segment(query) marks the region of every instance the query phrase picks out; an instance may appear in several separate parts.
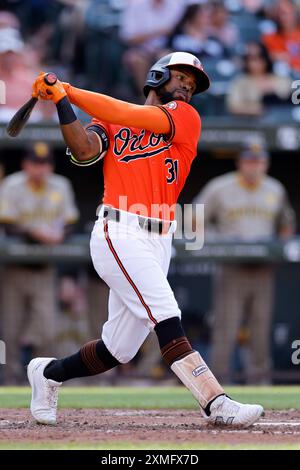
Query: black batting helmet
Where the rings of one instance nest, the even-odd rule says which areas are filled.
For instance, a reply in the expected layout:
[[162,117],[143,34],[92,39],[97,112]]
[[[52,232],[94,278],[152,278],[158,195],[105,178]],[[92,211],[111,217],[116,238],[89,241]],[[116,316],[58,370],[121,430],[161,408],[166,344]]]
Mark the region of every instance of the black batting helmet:
[[159,87],[166,83],[171,77],[169,68],[179,65],[190,67],[196,75],[197,79],[197,86],[194,95],[205,91],[209,88],[210,84],[209,78],[205,72],[199,59],[195,56],[186,52],[173,52],[161,58],[153,65],[148,73],[143,91],[146,97],[148,96],[150,89],[154,89]]

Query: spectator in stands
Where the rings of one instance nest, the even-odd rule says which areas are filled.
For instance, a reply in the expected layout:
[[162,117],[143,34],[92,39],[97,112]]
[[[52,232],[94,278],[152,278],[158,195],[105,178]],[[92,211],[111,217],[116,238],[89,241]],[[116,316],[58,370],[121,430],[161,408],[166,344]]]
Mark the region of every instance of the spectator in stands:
[[24,46],[24,44],[18,34],[15,34],[14,29],[0,29],[0,78],[6,85],[6,104],[0,108],[0,120],[6,122],[9,120],[19,107],[27,101],[31,95],[31,84],[36,72],[27,70],[23,60],[22,53]]
[[122,6],[122,2],[116,2],[112,0],[89,0],[88,4],[84,17],[85,24],[84,43],[83,47],[84,51],[85,87],[92,90],[117,96],[120,92],[120,84],[123,74],[123,70],[121,64],[122,60],[123,46],[119,37],[119,27],[121,19]]
[[[247,12],[253,14],[257,14],[261,12],[266,4],[273,0],[236,0],[236,1],[232,3],[235,7],[235,11],[239,9],[242,9]],[[231,2],[225,2],[230,4]]]
[[[44,142],[36,142],[32,149],[28,150],[25,156],[22,171],[15,173],[4,178],[1,185],[0,210],[0,222],[4,228],[8,239],[13,243],[14,238],[26,244],[53,246],[62,242],[79,216],[74,201],[73,192],[68,180],[61,176],[53,174],[53,158],[50,150]],[[55,336],[56,318],[56,300],[55,271],[49,262],[44,261],[39,263],[29,263],[22,265],[7,265],[3,274],[2,292],[3,334],[7,349],[7,364],[4,371],[6,383],[19,383],[24,377],[24,370],[21,366],[29,362],[32,355],[49,353],[54,348],[53,340]]]
[[[34,55],[31,54],[30,48],[26,47],[24,43],[19,30],[14,27],[1,27],[1,20],[0,23],[0,78],[5,84],[6,91],[5,95],[5,104],[0,106],[0,122],[8,122],[13,115],[31,96],[32,81],[40,69],[39,63],[34,62]],[[36,121],[45,118],[45,119],[53,117],[53,111],[49,105],[43,106],[39,103],[34,109],[31,120]]]
[[[289,203],[285,189],[280,182],[266,175],[269,164],[269,155],[259,146],[250,145],[240,153],[237,163],[237,171],[213,179],[205,186],[193,202],[197,204],[204,204],[206,240],[243,242],[270,241],[277,237],[287,238],[295,232],[295,215]],[[266,263],[254,264],[233,264],[227,263],[218,266],[215,279],[213,304],[215,316],[212,339],[211,364],[219,380],[229,384],[231,380],[231,360],[240,327],[246,324],[249,331],[249,363],[244,366],[247,383],[257,384],[268,383],[271,379],[270,332],[272,313],[274,268]]]
[[163,55],[162,51],[166,45],[166,38],[182,14],[186,0],[132,0],[126,3],[121,21],[120,32],[120,37],[128,48],[124,55],[124,63],[132,76],[136,89],[139,93],[143,88],[147,73],[151,64],[155,62],[159,55]]
[[212,9],[211,14],[211,24],[209,28],[209,36],[217,39],[230,50],[230,49],[234,50],[239,42],[240,38],[239,30],[236,25],[229,20],[229,16],[228,12],[222,0],[215,0],[210,3]]
[[194,54],[201,60],[206,58],[221,59],[227,55],[226,47],[218,37],[209,36],[213,26],[212,21],[212,10],[210,4],[199,4],[195,3],[188,6],[183,15],[170,35],[166,46],[172,51],[181,50]]
[[272,70],[272,63],[265,46],[259,43],[249,43],[246,47],[246,51],[243,59],[244,65],[242,74],[233,79],[229,87],[227,98],[227,105],[228,109],[232,114],[250,116],[259,116],[263,114],[265,105],[272,105],[285,104],[290,101],[291,87],[291,79],[287,77],[282,77],[274,74]]
[[8,11],[2,10],[0,12],[0,29],[2,29],[11,28],[16,30],[20,30],[20,22],[16,15]]
[[296,6],[292,0],[278,0],[276,3],[274,13],[274,19],[277,26],[277,32],[263,35],[262,40],[266,46],[274,62],[275,61],[282,61],[287,63],[293,71],[300,72],[300,28],[299,13]]

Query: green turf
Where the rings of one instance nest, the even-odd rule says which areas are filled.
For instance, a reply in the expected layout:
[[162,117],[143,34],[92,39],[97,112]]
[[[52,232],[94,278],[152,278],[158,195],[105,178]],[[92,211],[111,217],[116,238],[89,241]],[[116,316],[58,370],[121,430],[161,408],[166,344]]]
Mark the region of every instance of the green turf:
[[178,450],[244,450],[300,450],[300,444],[287,443],[285,444],[238,444],[234,445],[230,444],[226,444],[219,442],[209,444],[204,442],[198,443],[183,444],[169,443],[157,443],[153,442],[143,443],[137,443],[117,441],[104,444],[99,443],[95,444],[87,443],[79,443],[71,442],[62,444],[53,442],[37,442],[39,443],[28,442],[15,443],[5,441],[0,443],[0,450]]
[[[197,405],[190,393],[183,387],[161,387],[160,386],[143,388],[131,387],[88,387],[65,387],[60,392],[59,406],[63,408],[118,408],[151,409],[156,408],[160,409],[164,408],[183,409],[196,409]],[[275,409],[300,408],[300,387],[294,386],[258,387],[230,387],[226,388],[226,392],[235,399],[240,401],[252,403],[256,402],[261,404],[268,409]],[[0,413],[2,408],[19,408],[28,407],[30,399],[30,389],[25,387],[0,387]]]

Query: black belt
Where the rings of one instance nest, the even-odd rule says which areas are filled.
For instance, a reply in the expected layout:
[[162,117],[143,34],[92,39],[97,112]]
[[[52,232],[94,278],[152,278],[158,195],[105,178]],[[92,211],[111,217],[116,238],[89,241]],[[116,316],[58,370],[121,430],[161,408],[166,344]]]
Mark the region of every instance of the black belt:
[[[153,233],[163,234],[168,232],[171,226],[172,222],[143,217],[137,214],[131,214],[137,216],[139,226],[143,229]],[[116,222],[120,222],[122,214],[120,210],[110,207],[104,207],[103,214],[103,218],[109,220],[113,220]]]

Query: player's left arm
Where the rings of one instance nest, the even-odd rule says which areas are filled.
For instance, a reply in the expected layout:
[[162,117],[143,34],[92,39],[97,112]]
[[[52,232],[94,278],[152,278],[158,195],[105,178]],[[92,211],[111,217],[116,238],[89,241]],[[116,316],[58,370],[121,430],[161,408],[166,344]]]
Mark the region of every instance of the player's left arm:
[[285,239],[292,237],[295,233],[296,225],[296,219],[295,212],[290,203],[289,198],[286,191],[283,189],[282,201],[280,209],[277,220],[277,228],[279,237]]
[[66,98],[67,100],[98,120],[130,127],[142,128],[160,134],[169,134],[171,130],[171,124],[167,115],[158,106],[137,105],[116,99],[109,96],[76,88],[67,83],[62,83],[58,79],[54,86],[47,85],[44,81],[44,74],[40,74],[33,85],[33,96],[48,100],[51,99],[59,108],[65,103],[65,108],[66,122],[62,130],[65,139],[71,150],[74,145],[75,137],[78,142],[77,151],[79,155],[79,159],[85,159],[88,151],[91,155],[95,140],[96,139],[92,138],[87,139],[82,130],[79,122],[73,125],[69,129],[67,122],[68,113],[72,114],[70,105],[67,112]]
[[71,183],[66,179],[62,179],[62,185],[61,189],[62,193],[62,210],[64,222],[63,233],[63,238],[65,239],[72,234],[76,226],[76,224],[79,218],[79,211],[76,205],[75,200],[75,195]]
[[67,84],[65,88],[71,103],[77,106],[88,114],[102,121],[123,126],[141,128],[159,134],[169,134],[171,130],[171,124],[168,117],[159,107],[151,105],[138,105],[119,100],[106,95],[76,88]]

